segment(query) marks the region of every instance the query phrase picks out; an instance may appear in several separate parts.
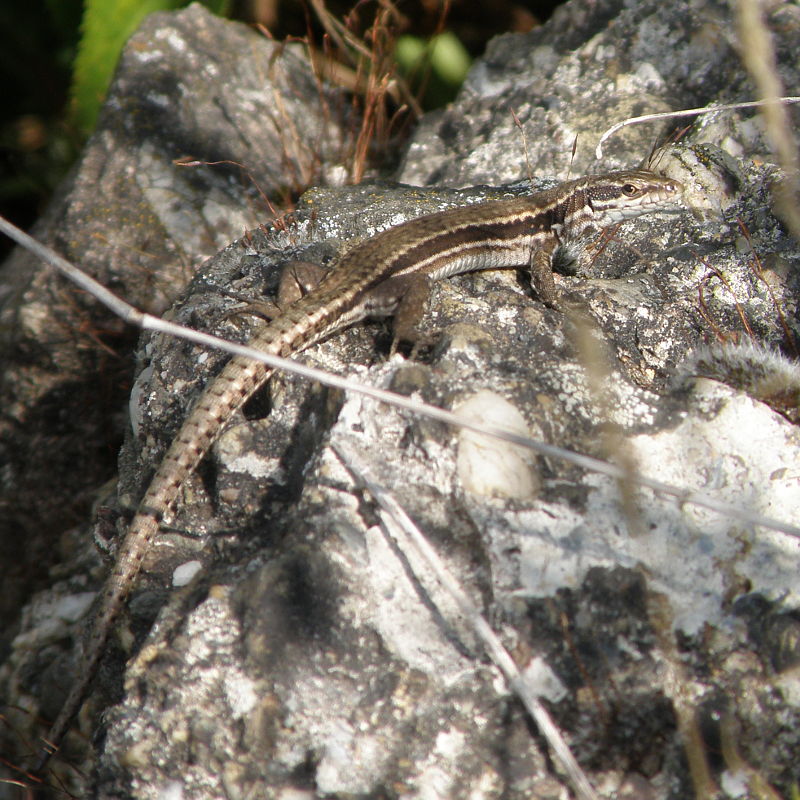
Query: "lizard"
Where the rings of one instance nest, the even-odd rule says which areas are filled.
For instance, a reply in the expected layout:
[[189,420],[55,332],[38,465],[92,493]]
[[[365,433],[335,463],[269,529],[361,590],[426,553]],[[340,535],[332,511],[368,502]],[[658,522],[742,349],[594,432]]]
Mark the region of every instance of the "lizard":
[[[425,291],[433,281],[476,270],[527,267],[538,296],[547,306],[558,306],[552,266],[554,257],[561,248],[576,249],[590,236],[610,225],[648,213],[676,209],[683,189],[679,182],[647,170],[629,170],[578,178],[539,192],[510,199],[491,200],[422,216],[374,235],[349,249],[315,287],[286,306],[270,321],[258,328],[248,343],[252,348],[283,357],[293,355],[366,317],[395,315],[395,338],[410,338],[422,311]],[[35,772],[41,773],[65,734],[88,693],[115,622],[139,574],[143,560],[163,520],[178,499],[183,486],[231,418],[269,378],[272,370],[262,363],[238,355],[229,360],[196,401],[158,467],[121,542],[114,567],[99,596],[96,613],[84,651],[82,667],[44,741]]]

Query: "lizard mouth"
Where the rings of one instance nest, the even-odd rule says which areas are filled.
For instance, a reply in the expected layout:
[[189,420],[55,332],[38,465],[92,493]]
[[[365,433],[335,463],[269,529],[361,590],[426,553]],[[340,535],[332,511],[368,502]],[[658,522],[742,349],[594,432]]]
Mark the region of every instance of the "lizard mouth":
[[619,208],[615,213],[616,221],[637,217],[652,210],[662,213],[675,213],[681,211],[681,198],[684,188],[680,181],[671,180],[667,184],[660,188],[656,193],[652,193],[642,199],[637,206]]

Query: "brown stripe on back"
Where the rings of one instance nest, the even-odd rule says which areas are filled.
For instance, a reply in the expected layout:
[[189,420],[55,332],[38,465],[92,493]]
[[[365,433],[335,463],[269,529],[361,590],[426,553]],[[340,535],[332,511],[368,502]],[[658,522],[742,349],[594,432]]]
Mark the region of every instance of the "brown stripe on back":
[[532,213],[507,212],[505,221],[484,222],[486,210],[481,214],[477,213],[464,220],[459,219],[465,212],[473,209],[457,209],[462,213],[454,216],[456,225],[450,230],[441,230],[432,240],[429,234],[422,236],[415,242],[396,255],[392,264],[392,275],[399,275],[412,270],[438,251],[465,247],[470,244],[480,246],[494,242],[513,241],[533,234],[544,227],[544,219]]

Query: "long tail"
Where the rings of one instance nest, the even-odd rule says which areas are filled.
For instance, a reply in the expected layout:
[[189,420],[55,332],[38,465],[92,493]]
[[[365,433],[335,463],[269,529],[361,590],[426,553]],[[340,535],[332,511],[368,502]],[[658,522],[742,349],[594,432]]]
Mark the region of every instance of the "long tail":
[[113,572],[107,579],[100,600],[80,672],[62,708],[44,740],[35,769],[40,774],[52,755],[56,752],[74,716],[80,710],[94,677],[115,621],[127,598],[141,569],[141,565],[162,520],[177,498],[183,484],[196,468],[230,417],[269,377],[270,371],[263,364],[234,357],[202,395],[172,443],[153,478],[123,541]]

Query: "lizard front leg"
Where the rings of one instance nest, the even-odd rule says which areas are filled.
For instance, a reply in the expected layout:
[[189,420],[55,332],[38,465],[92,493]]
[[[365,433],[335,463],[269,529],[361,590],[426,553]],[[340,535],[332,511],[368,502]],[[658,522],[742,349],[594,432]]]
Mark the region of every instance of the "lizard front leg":
[[555,251],[555,243],[550,246],[535,248],[531,255],[529,267],[532,285],[541,301],[550,308],[556,308],[558,304],[558,291],[555,283],[552,265],[553,255]]

